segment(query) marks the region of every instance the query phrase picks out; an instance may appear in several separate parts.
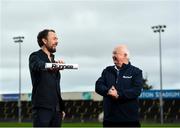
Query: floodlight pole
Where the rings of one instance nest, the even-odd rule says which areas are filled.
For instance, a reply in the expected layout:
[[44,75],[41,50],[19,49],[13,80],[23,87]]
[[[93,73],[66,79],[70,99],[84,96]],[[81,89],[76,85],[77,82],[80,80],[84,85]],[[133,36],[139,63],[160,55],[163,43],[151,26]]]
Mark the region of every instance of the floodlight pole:
[[163,87],[162,78],[162,55],[161,40],[161,32],[164,32],[164,30],[166,27],[166,25],[156,25],[158,26],[153,26],[152,28],[155,33],[158,32],[159,34],[159,64],[160,68],[159,66],[160,72],[160,98],[159,96],[160,104],[160,110],[161,124],[165,123],[164,122],[163,113],[163,89],[162,85]]
[[19,36],[17,37],[13,37],[14,42],[19,44],[19,91],[18,106],[18,121],[19,123],[22,122],[21,115],[21,44],[23,41],[24,37],[23,36]]

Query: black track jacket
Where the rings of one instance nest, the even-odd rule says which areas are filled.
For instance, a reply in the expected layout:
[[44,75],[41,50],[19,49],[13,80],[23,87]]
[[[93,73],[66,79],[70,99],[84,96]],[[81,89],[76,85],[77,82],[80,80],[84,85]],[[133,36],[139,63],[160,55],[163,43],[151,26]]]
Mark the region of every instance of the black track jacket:
[[[43,50],[38,50],[40,51],[34,52],[32,53],[29,58],[29,66],[32,83],[33,87],[32,92],[32,104],[33,108],[37,108],[40,107],[54,110],[63,111],[64,111],[64,105],[63,101],[61,97],[60,88],[60,72],[58,71],[54,71],[46,70],[45,67],[45,63],[50,62],[47,55]],[[52,63],[54,60],[54,56],[52,53]]]

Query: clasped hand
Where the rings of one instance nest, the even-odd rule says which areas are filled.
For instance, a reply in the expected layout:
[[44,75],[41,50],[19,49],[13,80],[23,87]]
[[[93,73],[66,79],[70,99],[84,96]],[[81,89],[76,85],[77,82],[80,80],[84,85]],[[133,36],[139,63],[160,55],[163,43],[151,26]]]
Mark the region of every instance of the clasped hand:
[[117,90],[113,85],[108,91],[107,95],[111,96],[116,99],[119,97]]

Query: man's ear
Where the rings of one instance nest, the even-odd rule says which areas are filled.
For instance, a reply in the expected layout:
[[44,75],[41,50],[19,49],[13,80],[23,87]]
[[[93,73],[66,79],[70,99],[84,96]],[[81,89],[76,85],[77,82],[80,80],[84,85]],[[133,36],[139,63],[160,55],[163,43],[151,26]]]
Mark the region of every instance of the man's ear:
[[127,57],[127,53],[125,53],[124,56]]
[[47,44],[47,40],[43,38],[42,40],[44,44]]

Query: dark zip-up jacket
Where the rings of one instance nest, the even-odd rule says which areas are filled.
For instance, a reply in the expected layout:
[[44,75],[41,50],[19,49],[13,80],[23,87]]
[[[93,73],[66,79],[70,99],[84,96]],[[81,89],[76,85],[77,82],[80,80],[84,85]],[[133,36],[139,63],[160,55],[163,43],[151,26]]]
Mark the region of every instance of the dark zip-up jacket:
[[[32,102],[33,108],[37,108],[40,107],[49,109],[53,110],[64,111],[64,105],[63,101],[61,97],[60,86],[60,72],[58,71],[54,71],[45,69],[45,63],[50,63],[50,60],[49,60],[47,55],[43,50],[39,50],[39,51],[34,52],[30,55],[29,60],[29,66],[32,83],[33,88],[32,91]],[[52,56],[52,60],[51,62],[54,62],[54,56],[52,53],[51,58]]]
[[[103,70],[101,77],[96,81],[95,91],[102,96],[103,96],[103,101],[104,117],[104,121],[119,122],[130,122],[139,121],[139,117],[138,110],[139,107],[138,102],[138,96],[140,95],[142,88],[142,70],[136,67],[132,66],[130,62],[128,63],[130,64],[123,64],[122,68],[118,69],[114,66],[110,66]],[[119,96],[118,99],[115,99],[110,96],[107,95],[108,91],[112,86],[113,84],[117,90]]]

